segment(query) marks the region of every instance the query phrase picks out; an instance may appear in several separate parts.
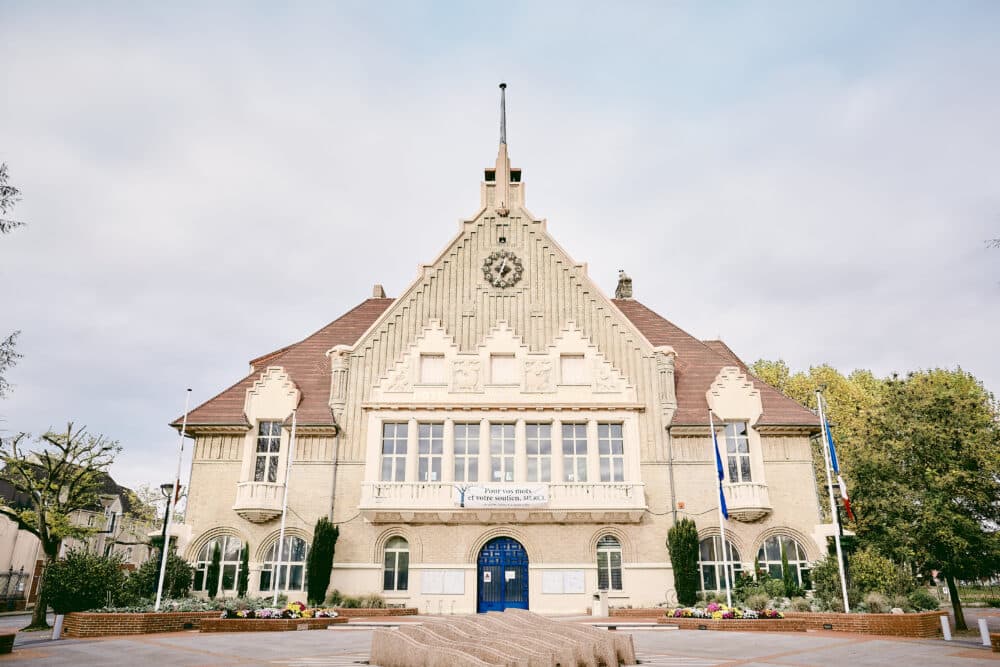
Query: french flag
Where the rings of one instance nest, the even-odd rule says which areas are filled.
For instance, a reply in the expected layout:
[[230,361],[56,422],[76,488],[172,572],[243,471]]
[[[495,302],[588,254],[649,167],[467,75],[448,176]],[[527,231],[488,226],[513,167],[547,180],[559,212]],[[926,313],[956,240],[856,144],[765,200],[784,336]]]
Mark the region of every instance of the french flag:
[[829,453],[833,470],[838,482],[841,496],[847,516],[851,520],[855,520],[855,518],[847,491],[845,482],[840,473],[838,460],[835,445],[830,427],[828,419],[826,422],[826,431]]

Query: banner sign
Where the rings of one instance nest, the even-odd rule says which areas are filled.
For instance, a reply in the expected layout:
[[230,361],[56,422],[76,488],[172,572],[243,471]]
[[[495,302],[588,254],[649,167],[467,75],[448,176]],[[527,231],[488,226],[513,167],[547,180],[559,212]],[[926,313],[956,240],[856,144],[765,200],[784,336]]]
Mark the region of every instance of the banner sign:
[[467,508],[527,507],[546,505],[549,501],[548,484],[527,484],[521,485],[472,486],[461,488],[456,488],[455,499],[456,503]]

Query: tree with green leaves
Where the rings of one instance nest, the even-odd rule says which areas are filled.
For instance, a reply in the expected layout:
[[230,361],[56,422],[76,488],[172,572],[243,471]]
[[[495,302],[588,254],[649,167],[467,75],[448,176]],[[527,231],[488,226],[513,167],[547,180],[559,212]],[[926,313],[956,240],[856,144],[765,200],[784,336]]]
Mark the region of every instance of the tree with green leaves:
[[244,545],[241,551],[240,571],[237,580],[237,597],[245,597],[247,593],[249,582],[249,550],[248,545]]
[[[121,450],[119,443],[100,435],[93,435],[69,422],[65,433],[48,432],[36,441],[37,448],[26,449],[27,434],[22,433],[10,438],[0,439],[0,460],[4,466],[0,476],[10,484],[22,502],[0,505],[0,512],[39,539],[45,558],[45,569],[55,562],[64,538],[84,538],[93,533],[94,528],[76,525],[71,520],[74,513],[80,510],[89,510],[98,505],[102,482],[113,459]],[[47,628],[44,569],[41,595],[35,607],[29,628]]]
[[966,628],[956,580],[990,576],[1000,571],[1000,536],[995,530],[1000,521],[1000,411],[994,398],[975,377],[961,369],[951,370],[936,369],[888,379],[879,409],[873,411],[866,426],[865,440],[871,445],[852,453],[852,500],[858,508],[857,531],[860,539],[896,561],[913,563],[923,572],[940,571],[948,585],[958,630]]
[[218,590],[221,571],[221,549],[219,543],[215,542],[213,550],[211,560],[206,573],[206,588],[209,599],[214,599]]
[[314,528],[313,541],[307,558],[308,588],[307,594],[309,605],[319,605],[324,601],[331,576],[332,565],[334,558],[336,542],[339,536],[339,528],[333,525],[327,518],[323,517],[318,520]]
[[[5,217],[14,207],[20,199],[20,190],[9,184],[7,167],[6,163],[0,163],[0,234],[5,234],[19,227],[23,226],[23,222],[9,219]],[[15,331],[0,341],[0,398],[4,397],[11,388],[5,377],[5,372],[15,365],[18,359],[22,356],[16,350],[16,341],[20,331]]]
[[[176,550],[172,541],[170,550],[168,554],[163,587],[163,597],[170,599],[177,599],[186,597],[190,589],[193,575],[193,568],[188,562],[176,554]],[[136,571],[129,575],[125,586],[126,590],[134,599],[155,599],[158,584],[161,564],[161,559],[157,557],[146,560]]]
[[668,530],[667,546],[671,561],[675,586],[679,604],[686,606],[694,605],[697,600],[697,593],[699,586],[699,571],[698,567],[699,543],[697,528],[695,522],[688,518],[683,518]]
[[781,541],[781,559],[782,579],[785,597],[792,597],[798,587],[793,570],[789,566],[788,559],[784,541]]

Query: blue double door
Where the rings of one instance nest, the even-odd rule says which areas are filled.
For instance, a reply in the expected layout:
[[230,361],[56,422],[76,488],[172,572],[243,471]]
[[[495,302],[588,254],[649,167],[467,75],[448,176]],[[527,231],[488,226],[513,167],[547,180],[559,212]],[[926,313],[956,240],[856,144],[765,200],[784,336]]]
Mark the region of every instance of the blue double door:
[[507,608],[528,609],[528,556],[522,545],[514,539],[502,537],[490,540],[479,553],[477,575],[478,587],[477,612],[502,611]]

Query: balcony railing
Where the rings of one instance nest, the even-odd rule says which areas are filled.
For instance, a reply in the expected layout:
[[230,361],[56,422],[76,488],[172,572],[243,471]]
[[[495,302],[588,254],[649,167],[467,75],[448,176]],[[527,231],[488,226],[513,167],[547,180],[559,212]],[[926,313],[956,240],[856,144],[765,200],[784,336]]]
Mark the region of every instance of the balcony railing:
[[724,485],[728,510],[731,517],[740,521],[751,522],[761,519],[772,511],[767,485],[761,483],[745,482]]
[[236,499],[232,509],[249,522],[262,523],[277,517],[281,512],[281,508],[283,488],[283,484],[264,482],[243,482],[237,484]]
[[[501,522],[516,519],[519,523],[546,522],[638,521],[646,508],[644,484],[627,482],[471,484],[438,482],[367,482],[363,484],[360,508],[372,522]],[[466,493],[487,490],[501,497],[497,500],[484,504],[474,502],[473,495],[466,503]],[[513,492],[509,505],[503,495],[509,491]],[[526,502],[520,502],[526,495],[534,497]],[[518,490],[529,490],[528,494],[521,494]]]

